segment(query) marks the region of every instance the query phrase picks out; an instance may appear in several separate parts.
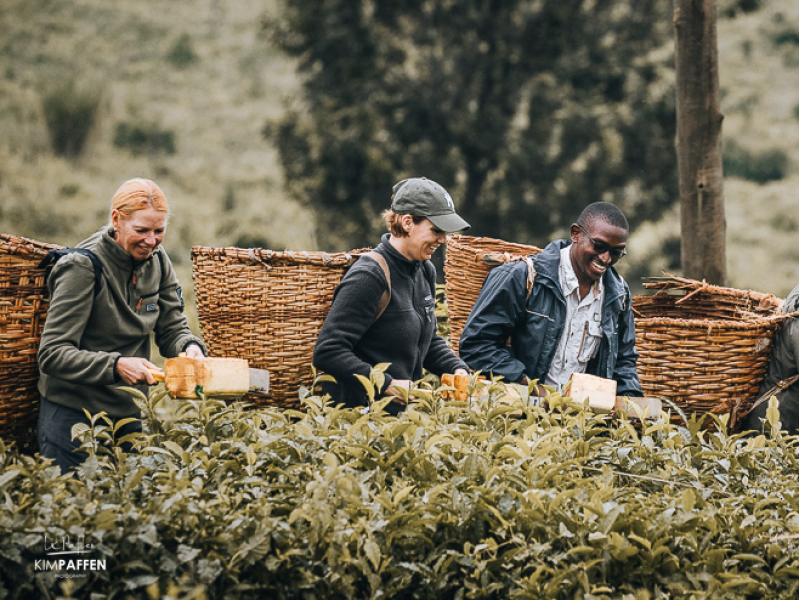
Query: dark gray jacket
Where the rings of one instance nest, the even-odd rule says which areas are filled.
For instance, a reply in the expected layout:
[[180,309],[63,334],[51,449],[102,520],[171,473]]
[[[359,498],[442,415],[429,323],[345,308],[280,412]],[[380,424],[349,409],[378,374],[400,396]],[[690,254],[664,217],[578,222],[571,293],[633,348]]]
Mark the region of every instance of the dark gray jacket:
[[[764,381],[760,389],[759,396],[764,394],[781,381],[799,373],[799,318],[794,317],[785,322],[776,336]],[[784,430],[793,435],[799,434],[799,382],[797,382],[776,395],[779,401],[780,419]],[[762,403],[751,412],[742,423],[742,430],[762,431],[768,405],[768,401]],[[799,286],[796,286],[789,294],[782,307],[783,314],[799,310]]]
[[[331,308],[320,332],[314,352],[313,365],[337,379],[337,384],[323,386],[335,401],[350,406],[366,405],[367,399],[364,387],[353,375],[358,374],[368,378],[372,367],[380,363],[391,363],[386,372],[386,382],[381,392],[385,392],[395,378],[415,381],[423,377],[423,367],[436,374],[451,373],[466,366],[437,333],[435,310],[435,269],[430,261],[410,261],[389,244],[387,233],[375,250],[385,258],[391,275],[391,299],[383,314],[375,321],[378,304],[387,284],[382,268],[372,259],[359,259],[348,271],[336,290]],[[387,410],[396,412],[398,405],[390,404]]]
[[[150,333],[155,332],[155,342],[164,357],[175,357],[191,342],[204,346],[190,331],[183,309],[183,301],[176,274],[164,249],[160,246],[156,252],[162,254],[161,260],[154,255],[144,261],[136,261],[110,236],[110,228],[105,228],[78,245],[92,251],[104,266],[97,290],[94,269],[89,257],[77,253],[65,255],[54,266],[48,280],[50,303],[38,353],[40,376],[38,387],[41,395],[51,401],[78,410],[85,408],[94,414],[104,411],[111,417],[124,417],[139,414],[130,392],[119,389],[125,384],[120,380],[114,368],[119,357],[150,357]],[[146,394],[148,385],[135,386]]]
[[[503,376],[506,381],[517,382],[524,376],[544,382],[565,325],[566,303],[559,282],[560,250],[571,244],[563,239],[551,243],[533,259],[537,273],[530,299],[526,300],[527,266],[524,261],[508,263],[492,270],[487,277],[465,326],[459,345],[460,355],[472,369]],[[603,277],[605,292],[601,321],[602,337],[597,355],[588,364],[587,372],[616,381],[618,395],[643,396],[636,369],[635,331],[629,286],[613,268],[608,268]]]

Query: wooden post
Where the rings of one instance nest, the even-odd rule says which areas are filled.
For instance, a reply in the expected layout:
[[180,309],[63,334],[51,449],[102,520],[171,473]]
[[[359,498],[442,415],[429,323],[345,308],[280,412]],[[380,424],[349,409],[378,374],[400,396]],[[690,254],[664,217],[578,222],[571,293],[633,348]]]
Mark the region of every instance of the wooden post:
[[724,208],[721,142],[722,115],[720,111],[720,99],[715,0],[674,0],[676,82],[677,150],[681,212],[681,257],[684,276],[726,286],[726,256],[725,251],[726,221]]

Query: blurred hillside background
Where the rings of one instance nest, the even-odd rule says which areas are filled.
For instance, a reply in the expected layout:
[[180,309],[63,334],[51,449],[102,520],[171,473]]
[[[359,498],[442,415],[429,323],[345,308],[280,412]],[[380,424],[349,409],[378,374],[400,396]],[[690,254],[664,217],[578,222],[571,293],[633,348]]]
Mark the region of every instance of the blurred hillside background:
[[[592,199],[618,202],[631,218],[630,254],[618,265],[636,291],[642,276],[679,271],[679,222],[676,163],[673,153],[673,37],[670,0],[649,0],[636,11],[627,0],[526,3],[577,11],[583,20],[560,13],[557,27],[541,30],[534,39],[522,29],[515,30],[535,64],[512,47],[503,66],[511,73],[519,64],[528,68],[509,108],[484,96],[452,107],[458,127],[439,128],[448,100],[472,92],[455,71],[471,47],[492,56],[494,43],[481,38],[479,14],[470,38],[468,22],[456,23],[458,35],[447,39],[450,2],[337,2],[258,0],[71,0],[4,0],[0,5],[0,231],[72,246],[107,222],[111,195],[124,180],[138,175],[154,179],[165,190],[173,212],[165,244],[189,293],[191,245],[338,251],[377,243],[380,209],[388,207],[391,181],[422,173],[445,184],[473,222],[473,233],[540,245],[565,233],[579,206]],[[799,257],[793,249],[799,227],[799,5],[792,0],[719,0],[718,32],[722,97],[729,284],[785,296],[799,281]],[[371,35],[353,36],[346,17],[358,6],[376,26]],[[510,137],[491,140],[492,122],[468,116],[484,108],[508,122]],[[409,89],[410,78],[440,59],[440,80]],[[335,54],[343,47],[374,57],[365,73]],[[407,141],[398,133],[413,116],[418,130]],[[391,56],[403,56],[405,74],[391,71]],[[411,114],[416,105],[429,109],[424,118]],[[313,44],[342,35],[346,43]],[[345,108],[342,89],[357,97]],[[519,21],[521,12],[506,15],[508,25]],[[449,61],[446,42],[460,49]],[[422,22],[407,18],[416,7]]]

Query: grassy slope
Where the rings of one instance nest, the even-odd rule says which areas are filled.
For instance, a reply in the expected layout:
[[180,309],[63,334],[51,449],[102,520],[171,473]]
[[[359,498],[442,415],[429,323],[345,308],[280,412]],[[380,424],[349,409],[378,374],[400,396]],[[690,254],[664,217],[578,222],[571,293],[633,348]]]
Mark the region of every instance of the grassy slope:
[[796,195],[799,184],[799,117],[799,44],[775,45],[776,35],[787,30],[799,31],[799,5],[791,0],[770,0],[765,8],[758,13],[723,23],[719,30],[720,74],[724,96],[722,108],[725,114],[724,132],[727,139],[735,139],[740,145],[764,153],[777,147],[787,152],[791,165],[786,179],[764,185],[733,179],[725,180],[725,193],[728,221],[728,266],[733,284],[785,295],[799,282],[799,258],[794,250],[799,224]]
[[[260,34],[261,16],[275,7],[273,1],[199,2],[188,0],[117,2],[40,0],[7,0],[0,5],[0,177],[0,231],[71,245],[90,234],[107,220],[110,199],[120,182],[141,175],[156,180],[167,193],[173,215],[165,244],[173,258],[186,288],[191,288],[189,250],[192,245],[232,245],[242,237],[259,240],[273,248],[313,249],[312,215],[284,197],[276,154],[259,133],[266,120],[278,116],[297,85],[292,64],[273,50]],[[74,160],[55,157],[51,151],[42,107],[44,96],[71,84],[81,93],[100,93],[100,111],[83,156]],[[174,133],[177,153],[139,156],[113,145],[115,129],[120,122],[151,124]],[[181,69],[166,58],[182,34],[187,34],[197,61]]]
[[[727,144],[731,140],[758,156],[777,148],[785,151],[790,159],[786,179],[762,185],[732,177],[725,177],[725,202],[727,221],[727,252],[729,283],[734,287],[755,289],[784,296],[799,282],[799,259],[793,249],[799,224],[795,189],[799,189],[799,114],[799,46],[792,44],[775,45],[776,34],[788,30],[799,31],[799,6],[791,0],[766,0],[764,7],[754,14],[737,16],[734,20],[720,19],[718,25],[719,65],[723,112],[725,116],[723,134]],[[675,210],[659,223],[650,223],[638,228],[631,240],[631,260],[641,254],[649,264],[649,272],[656,275],[664,268],[663,259],[657,255],[658,241],[679,233],[679,211]]]
[[[190,274],[188,254],[191,245],[230,245],[243,238],[260,241],[273,248],[316,249],[311,215],[285,197],[275,152],[259,135],[265,120],[278,116],[299,87],[291,64],[260,37],[260,16],[276,9],[276,0],[204,0],[141,0],[134,3],[87,0],[7,0],[0,5],[0,189],[0,230],[70,245],[86,236],[106,220],[110,195],[124,179],[140,175],[155,178],[167,192],[174,214],[166,244],[188,289]],[[799,102],[799,51],[795,45],[775,46],[774,34],[799,21],[799,8],[790,0],[769,0],[766,7],[754,14],[719,22],[720,72],[724,93],[725,135],[752,151],[785,148],[793,165],[799,165],[799,123],[794,108]],[[790,213],[799,176],[793,169],[786,180],[764,186],[727,178],[728,256],[731,284],[785,295],[799,279],[799,264],[791,250],[797,222]],[[43,97],[69,82],[79,90],[100,93],[101,110],[84,155],[75,161],[52,155],[42,107]],[[151,124],[175,134],[177,152],[173,155],[136,156],[113,146],[114,131],[119,122]],[[640,224],[631,242],[630,261],[648,261],[650,273],[657,274],[662,267],[654,248],[659,239],[679,230],[677,211],[658,224]],[[197,61],[181,69],[166,59],[182,34],[187,34]]]

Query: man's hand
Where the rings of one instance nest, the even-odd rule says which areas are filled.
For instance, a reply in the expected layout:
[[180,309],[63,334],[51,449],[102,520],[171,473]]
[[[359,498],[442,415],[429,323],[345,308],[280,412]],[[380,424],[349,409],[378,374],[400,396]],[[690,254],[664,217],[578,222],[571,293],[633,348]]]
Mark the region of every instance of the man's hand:
[[[547,395],[547,390],[540,384],[536,384],[533,388],[529,390],[529,396],[537,396],[543,398]],[[530,381],[527,376],[523,376],[519,382],[520,384],[525,385],[529,387]]]
[[126,383],[130,385],[145,383],[153,386],[156,382],[150,370],[160,370],[156,365],[145,359],[137,357],[121,357],[116,364],[116,370],[122,380]]

